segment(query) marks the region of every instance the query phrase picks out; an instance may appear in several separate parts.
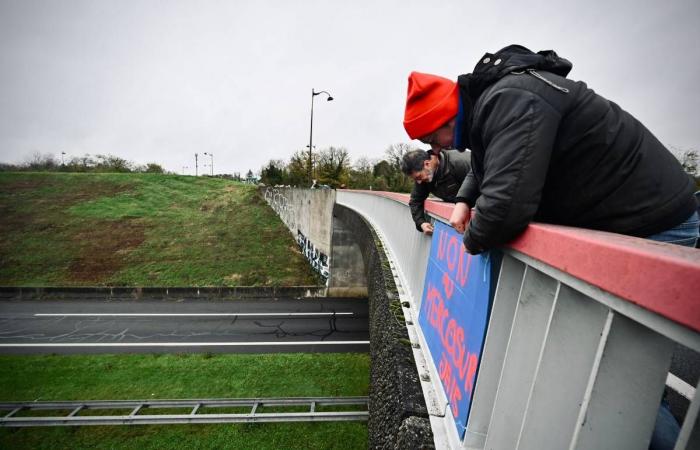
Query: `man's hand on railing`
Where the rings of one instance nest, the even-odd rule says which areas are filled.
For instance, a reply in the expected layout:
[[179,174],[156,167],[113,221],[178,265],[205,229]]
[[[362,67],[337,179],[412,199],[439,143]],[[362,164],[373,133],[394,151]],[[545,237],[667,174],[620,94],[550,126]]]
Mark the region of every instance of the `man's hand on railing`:
[[467,223],[470,217],[470,209],[467,203],[456,203],[454,207],[451,215],[449,221],[450,225],[457,231],[460,233],[464,233]]
[[433,234],[434,230],[434,228],[432,224],[428,222],[425,222],[421,224],[421,227],[422,231],[424,234],[429,236]]

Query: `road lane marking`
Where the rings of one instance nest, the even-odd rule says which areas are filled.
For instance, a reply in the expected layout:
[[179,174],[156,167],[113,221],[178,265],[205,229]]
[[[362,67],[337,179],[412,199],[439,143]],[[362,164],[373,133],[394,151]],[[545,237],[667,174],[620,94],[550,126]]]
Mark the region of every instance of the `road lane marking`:
[[30,347],[189,347],[212,346],[284,346],[307,345],[365,345],[370,343],[368,341],[318,341],[264,342],[260,341],[256,342],[175,342],[153,343],[53,343],[0,343],[0,348],[21,347],[21,348]]
[[350,316],[355,314],[352,312],[310,312],[308,313],[40,313],[34,314],[34,317],[238,317],[242,316],[247,317],[307,317]]

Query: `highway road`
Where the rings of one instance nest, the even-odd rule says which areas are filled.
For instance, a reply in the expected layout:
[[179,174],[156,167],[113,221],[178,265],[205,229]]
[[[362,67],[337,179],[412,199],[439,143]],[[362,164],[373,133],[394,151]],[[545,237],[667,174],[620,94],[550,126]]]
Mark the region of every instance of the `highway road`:
[[312,299],[173,300],[48,300],[0,300],[0,354],[162,352],[226,352],[249,353],[290,352],[367,352],[369,348],[368,327],[368,307],[366,299]]

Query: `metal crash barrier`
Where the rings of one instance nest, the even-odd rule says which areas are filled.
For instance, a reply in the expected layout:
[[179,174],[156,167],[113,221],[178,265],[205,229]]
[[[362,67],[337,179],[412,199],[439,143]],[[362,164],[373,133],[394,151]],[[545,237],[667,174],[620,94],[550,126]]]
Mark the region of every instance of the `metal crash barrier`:
[[700,402],[696,386],[691,386],[669,373],[671,357],[677,344],[700,352],[700,251],[609,233],[536,223],[501,251],[472,257],[463,253],[455,232],[446,223],[453,206],[440,202],[426,201],[426,209],[438,222],[432,239],[416,231],[407,206],[408,195],[378,192],[338,190],[336,202],[357,211],[374,228],[390,260],[401,300],[437,448],[470,449],[647,449],[666,384],[690,399],[676,449],[700,449],[700,429],[697,425]]

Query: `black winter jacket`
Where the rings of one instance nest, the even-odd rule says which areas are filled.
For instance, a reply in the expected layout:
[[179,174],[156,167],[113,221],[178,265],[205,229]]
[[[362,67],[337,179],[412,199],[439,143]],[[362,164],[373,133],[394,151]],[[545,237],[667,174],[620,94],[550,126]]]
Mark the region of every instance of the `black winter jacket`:
[[535,54],[520,46],[509,46],[494,55],[486,54],[477,65],[473,73],[459,77],[461,110],[457,123],[457,149],[471,148],[472,154],[472,170],[459,190],[458,199],[477,209],[464,235],[465,246],[473,254],[504,244],[515,237],[532,221],[560,224],[644,237],[672,228],[685,220],[695,211],[694,184],[675,158],[641,123],[614,103],[598,95],[584,83],[565,79],[572,65],[552,51]]
[[455,203],[457,194],[463,182],[470,170],[470,157],[469,152],[461,153],[455,150],[446,150],[438,153],[439,163],[438,167],[435,171],[432,181],[428,183],[414,183],[411,194],[409,204],[412,216],[418,231],[422,231],[421,225],[426,222],[431,222],[424,210],[424,205],[425,201],[431,193],[446,202]]

